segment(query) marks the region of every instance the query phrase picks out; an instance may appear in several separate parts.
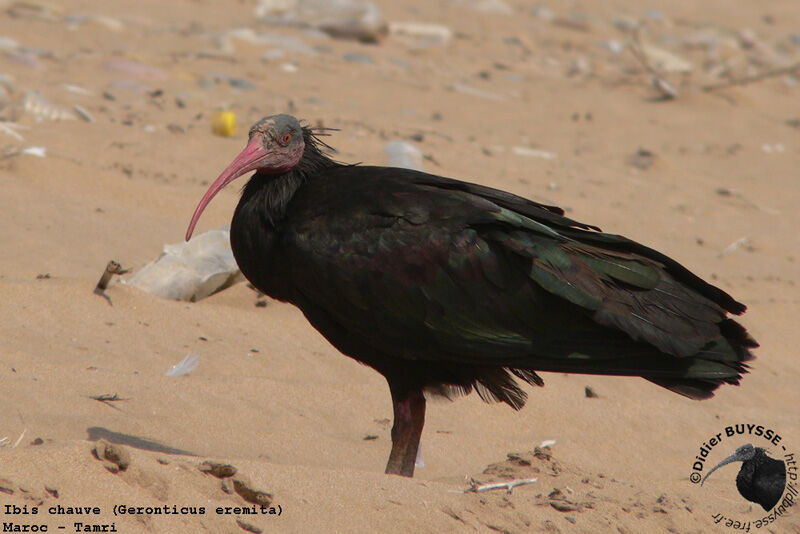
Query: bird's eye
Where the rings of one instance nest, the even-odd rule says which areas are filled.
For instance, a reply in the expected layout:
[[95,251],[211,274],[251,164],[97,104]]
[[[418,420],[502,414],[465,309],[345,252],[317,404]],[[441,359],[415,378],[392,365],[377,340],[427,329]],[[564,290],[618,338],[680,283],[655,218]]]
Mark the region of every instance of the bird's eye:
[[282,138],[282,143],[284,144],[288,144],[292,137],[292,134],[290,133],[285,133]]

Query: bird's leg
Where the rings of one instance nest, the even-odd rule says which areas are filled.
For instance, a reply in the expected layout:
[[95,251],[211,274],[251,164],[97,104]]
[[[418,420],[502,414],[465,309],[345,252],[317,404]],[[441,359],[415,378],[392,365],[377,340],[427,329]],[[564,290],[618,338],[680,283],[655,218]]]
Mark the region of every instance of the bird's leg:
[[413,477],[417,453],[424,423],[426,401],[422,391],[414,391],[402,395],[392,389],[392,396],[394,412],[394,420],[391,433],[392,441],[392,447],[385,474],[394,474],[409,477]]

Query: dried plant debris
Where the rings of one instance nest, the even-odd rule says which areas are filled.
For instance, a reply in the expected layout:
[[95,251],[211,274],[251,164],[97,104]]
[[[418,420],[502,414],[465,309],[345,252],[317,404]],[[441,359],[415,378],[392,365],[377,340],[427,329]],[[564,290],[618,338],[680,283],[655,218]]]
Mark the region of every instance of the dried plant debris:
[[206,473],[221,479],[231,477],[237,473],[237,468],[233,465],[207,460],[198,465],[198,469],[202,472]]
[[116,393],[113,394],[104,394],[93,396],[89,396],[88,398],[101,402],[112,408],[119,410],[119,408],[110,403],[112,402],[129,400],[119,397],[120,396]]
[[93,455],[102,462],[104,467],[112,473],[117,473],[120,471],[124,471],[130,466],[130,456],[127,450],[121,445],[110,443],[103,439],[99,439],[92,450]]
[[246,501],[261,506],[269,506],[271,503],[273,498],[272,494],[254,488],[251,482],[242,476],[241,475],[231,479],[232,481],[233,490]]

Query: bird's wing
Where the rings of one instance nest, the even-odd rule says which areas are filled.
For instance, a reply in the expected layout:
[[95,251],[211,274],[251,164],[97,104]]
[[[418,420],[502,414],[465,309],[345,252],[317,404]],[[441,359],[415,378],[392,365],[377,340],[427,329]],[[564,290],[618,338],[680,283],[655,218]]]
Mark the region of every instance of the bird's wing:
[[[347,187],[331,178],[329,191],[318,190],[314,198],[298,197],[299,217],[292,232],[293,276],[297,290],[329,312],[347,330],[381,349],[408,358],[449,358],[465,362],[492,361],[506,365],[527,355],[571,361],[552,365],[553,370],[581,370],[582,360],[611,359],[652,352],[684,357],[707,353],[713,360],[736,362],[743,359],[742,348],[733,346],[729,338],[744,338],[744,329],[726,318],[725,307],[685,281],[687,270],[662,255],[619,237],[592,231],[551,209],[496,190],[453,182],[410,171],[362,167],[347,178]],[[620,368],[618,374],[639,374],[648,366],[639,361],[636,373]],[[695,362],[701,375],[705,363]],[[718,366],[710,365],[709,373],[718,372]]]

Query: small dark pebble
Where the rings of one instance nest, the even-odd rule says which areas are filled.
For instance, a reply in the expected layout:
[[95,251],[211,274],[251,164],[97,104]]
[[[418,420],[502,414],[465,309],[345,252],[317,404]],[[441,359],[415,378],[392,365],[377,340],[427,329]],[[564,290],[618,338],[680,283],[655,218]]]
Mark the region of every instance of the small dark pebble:
[[574,517],[570,516],[565,516],[565,519],[571,523],[574,524],[576,523],[576,519]]
[[50,273],[46,273],[42,274],[37,274],[36,279],[40,280],[45,279],[50,279],[51,277]]
[[352,63],[356,63],[373,64],[374,62],[371,57],[365,54],[361,53],[348,53],[343,55],[344,60]]
[[655,159],[655,154],[647,149],[640,148],[635,154],[629,157],[629,163],[635,167],[644,170],[648,169],[654,163]]
[[409,139],[416,142],[422,142],[424,138],[424,134],[422,133],[414,133],[410,135],[409,134],[408,139]]
[[185,108],[186,106],[185,102],[181,99],[177,97],[175,99],[175,105],[179,108]]
[[265,300],[257,300],[255,304],[256,307],[267,307],[267,301]]
[[31,440],[30,445],[35,446],[40,445],[44,443],[44,441],[42,438],[38,437],[32,441]]
[[376,435],[369,434],[369,435],[364,436],[363,440],[367,441],[372,440],[376,440],[380,436]]
[[247,90],[251,90],[255,87],[253,83],[245,79],[239,78],[229,78],[228,82],[230,86],[238,89]]
[[599,396],[589,385],[585,386],[585,397],[588,398],[598,398]]
[[112,94],[108,92],[103,92],[102,96],[107,100],[112,101],[116,100],[115,96]]

